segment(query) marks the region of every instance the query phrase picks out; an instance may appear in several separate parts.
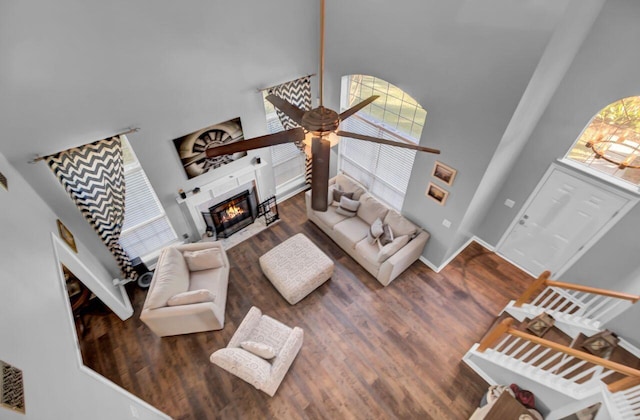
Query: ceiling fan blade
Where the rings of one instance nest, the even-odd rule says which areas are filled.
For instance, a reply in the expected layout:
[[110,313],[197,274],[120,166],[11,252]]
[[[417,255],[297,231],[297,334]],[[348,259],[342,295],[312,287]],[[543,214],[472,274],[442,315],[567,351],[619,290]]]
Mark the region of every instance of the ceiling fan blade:
[[342,131],[338,131],[335,133],[339,136],[347,137],[355,139],[368,141],[383,144],[399,147],[406,148],[429,153],[440,154],[440,150],[425,147],[411,144],[407,143],[403,143],[360,134]]
[[265,98],[272,104],[299,125],[302,126],[302,118],[305,112],[305,111],[301,109],[287,101],[275,95],[271,94]]
[[330,141],[315,136],[312,140],[312,177],[311,205],[314,210],[319,211],[326,211],[328,207],[328,191],[330,151]]
[[340,120],[343,120],[349,117],[379,98],[379,95],[374,95],[370,97],[357,104],[341,113],[339,116],[340,116]]
[[297,127],[292,129],[276,133],[235,142],[219,146],[208,148],[205,152],[206,157],[208,158],[245,151],[276,145],[286,143],[300,141],[304,140],[304,129]]

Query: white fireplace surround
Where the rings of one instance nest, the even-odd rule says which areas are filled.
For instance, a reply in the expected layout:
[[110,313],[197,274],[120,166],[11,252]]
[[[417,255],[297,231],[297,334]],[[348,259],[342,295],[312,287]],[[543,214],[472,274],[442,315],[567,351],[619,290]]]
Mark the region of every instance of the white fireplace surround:
[[262,192],[264,191],[260,184],[260,179],[257,172],[265,163],[248,166],[240,169],[231,174],[226,175],[222,178],[200,186],[200,192],[196,194],[191,193],[184,199],[179,197],[176,199],[185,217],[189,223],[196,230],[199,240],[205,233],[206,229],[206,225],[202,216],[201,211],[208,211],[208,208],[225,200],[242,191],[255,187],[257,204],[264,200]]

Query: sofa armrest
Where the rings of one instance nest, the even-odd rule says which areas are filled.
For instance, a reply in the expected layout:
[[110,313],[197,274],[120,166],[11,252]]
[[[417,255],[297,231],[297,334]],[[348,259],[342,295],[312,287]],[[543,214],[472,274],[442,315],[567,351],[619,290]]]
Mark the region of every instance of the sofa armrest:
[[227,347],[218,350],[210,356],[210,362],[237,376],[257,388],[262,390],[269,380],[270,376],[271,366],[269,362],[241,348],[231,348]]
[[258,325],[262,316],[262,311],[253,305],[239,326],[226,347],[232,348],[236,348],[240,347],[240,343],[246,339],[254,328]]
[[412,240],[397,252],[381,264],[377,278],[379,282],[386,286],[406,269],[421,256],[425,246],[430,236],[428,232],[422,230],[419,235]]
[[263,389],[268,395],[273,396],[275,393],[298,353],[303,343],[303,339],[304,333],[302,329],[298,327],[294,327],[277,356],[271,361],[271,377],[269,381]]

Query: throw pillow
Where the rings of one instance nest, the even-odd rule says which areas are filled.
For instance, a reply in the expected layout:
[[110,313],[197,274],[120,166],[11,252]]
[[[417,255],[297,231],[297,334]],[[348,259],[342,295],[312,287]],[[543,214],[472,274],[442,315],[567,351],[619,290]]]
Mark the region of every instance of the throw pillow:
[[246,350],[253,354],[266,360],[272,359],[276,355],[275,350],[273,347],[267,344],[253,341],[244,341],[240,343],[241,348]]
[[185,260],[190,271],[198,271],[222,267],[224,264],[222,254],[219,248],[211,248],[195,251],[185,251],[183,254]]
[[403,235],[397,237],[391,242],[381,248],[378,254],[377,261],[381,263],[386,260],[397,252],[409,242],[409,235]]
[[393,231],[396,236],[407,235],[412,236],[418,231],[418,227],[408,220],[399,213],[394,210],[390,210],[387,214],[384,219],[384,223],[389,224]]
[[334,197],[333,192],[336,190],[341,191],[341,189],[340,185],[333,183],[335,184],[330,185],[328,189],[328,198],[327,202],[331,205],[335,207],[336,207],[340,204],[339,203],[334,201]]
[[189,291],[177,294],[170,298],[167,302],[167,306],[176,306],[199,303],[206,302],[215,302],[215,296],[210,290],[202,289],[198,290]]
[[394,239],[394,237],[393,232],[388,224],[383,224],[382,229],[383,227],[383,231],[382,235],[380,235],[379,239],[380,243],[383,247],[386,245],[391,243]]
[[354,193],[352,199],[359,200],[360,196],[365,193],[365,191],[360,184],[343,173],[339,173],[335,178],[335,183],[340,186],[342,190]]
[[383,234],[383,224],[380,218],[377,218],[374,222],[370,227],[367,238],[369,243],[372,244]]
[[340,200],[339,206],[336,210],[336,213],[347,216],[348,217],[352,217],[356,215],[360,202],[355,200],[352,200],[343,195]]
[[349,199],[353,199],[353,192],[347,192],[340,190],[334,189],[333,192],[333,203],[338,207],[342,197],[345,197]]

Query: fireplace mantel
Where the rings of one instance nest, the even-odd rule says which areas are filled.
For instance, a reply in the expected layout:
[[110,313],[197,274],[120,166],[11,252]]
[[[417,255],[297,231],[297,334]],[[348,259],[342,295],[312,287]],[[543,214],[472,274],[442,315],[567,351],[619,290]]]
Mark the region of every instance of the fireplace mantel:
[[260,164],[252,164],[240,169],[217,180],[204,184],[200,186],[200,192],[196,194],[191,193],[185,198],[177,197],[176,200],[189,224],[197,233],[198,239],[205,233],[206,225],[202,217],[199,206],[209,201],[220,199],[226,194],[242,186],[247,184],[255,186],[258,203],[265,198],[263,198],[264,185],[262,187],[258,171],[267,164],[263,162]]

